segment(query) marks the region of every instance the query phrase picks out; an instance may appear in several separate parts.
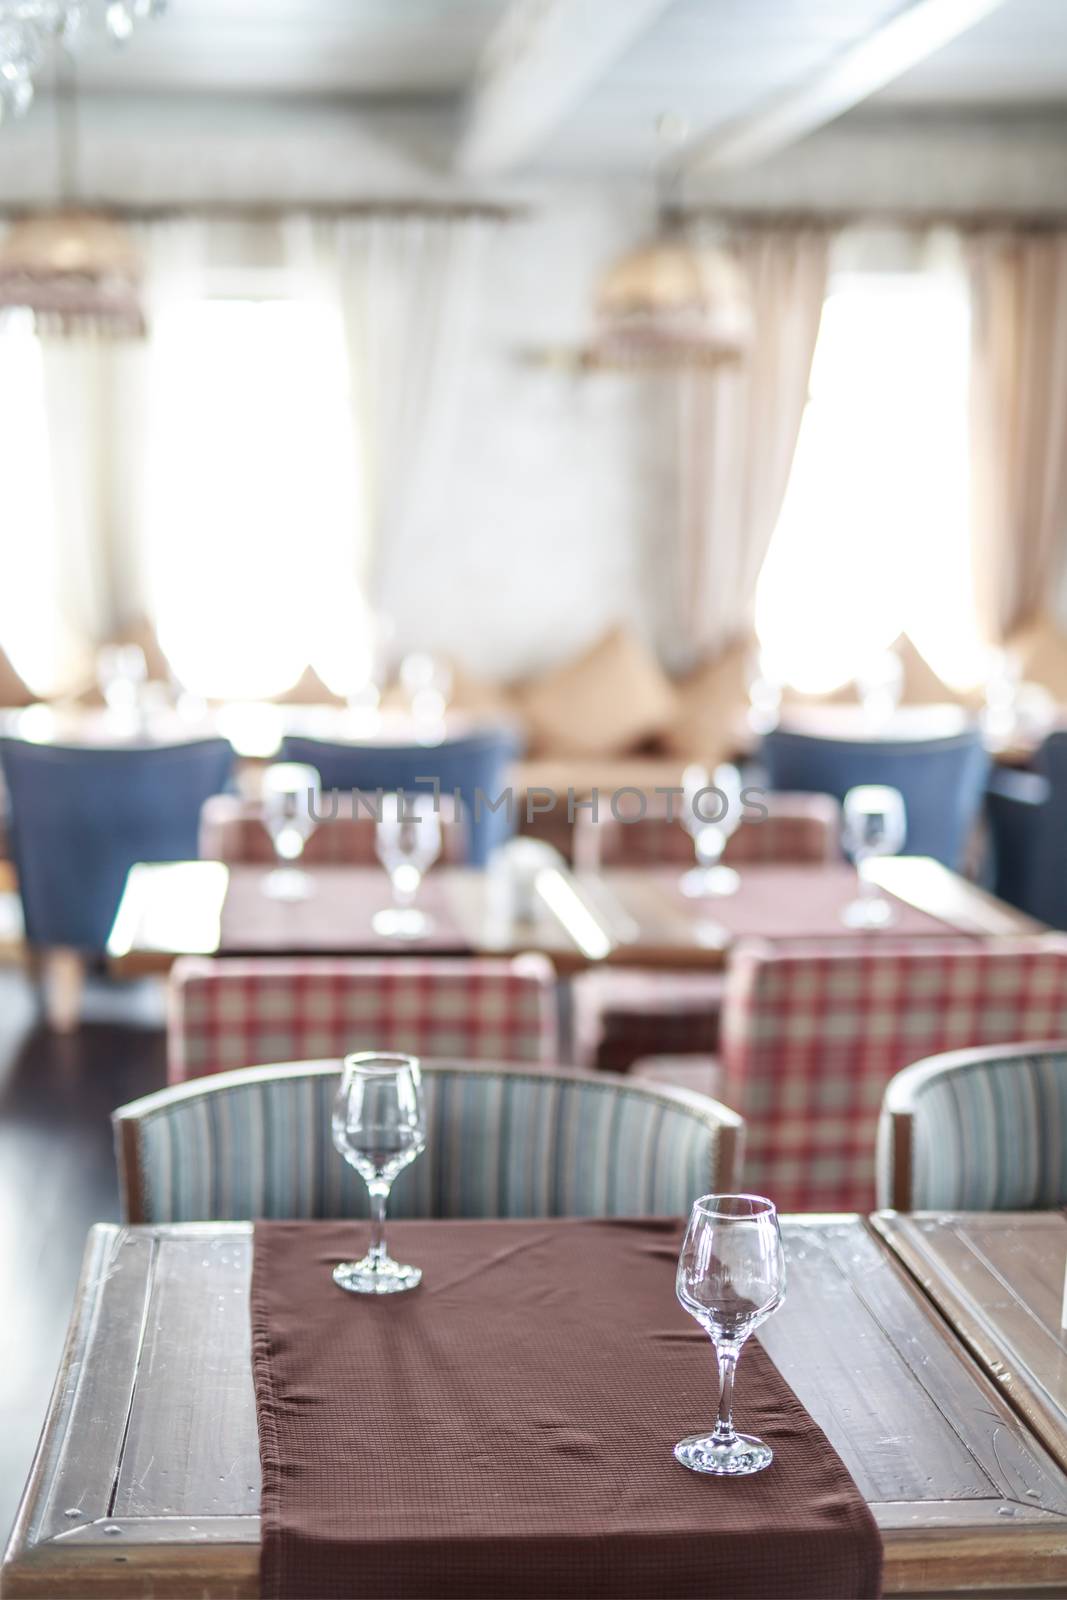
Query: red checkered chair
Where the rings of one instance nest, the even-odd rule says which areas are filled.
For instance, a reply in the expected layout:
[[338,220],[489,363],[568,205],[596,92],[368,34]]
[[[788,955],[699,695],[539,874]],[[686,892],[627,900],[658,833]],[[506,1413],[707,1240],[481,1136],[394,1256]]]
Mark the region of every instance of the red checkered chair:
[[[831,796],[815,794],[764,793],[759,801],[767,810],[766,818],[743,820],[728,842],[722,859],[735,867],[760,863],[818,864],[840,859],[840,806]],[[602,809],[597,818],[584,811],[576,813],[573,838],[573,862],[577,870],[598,871],[606,867],[633,867],[677,864],[680,869],[695,864],[694,842],[678,817],[682,800],[675,794],[672,818],[667,816],[668,796],[649,796],[647,813],[624,822]]]
[[[688,1087],[700,1082],[703,1093],[714,1079],[713,1057],[718,1047],[724,979],[721,974],[632,969],[604,969],[581,976],[572,987],[576,1061],[598,1070],[625,1073],[643,1056],[695,1055],[704,1058],[693,1076],[684,1075]],[[767,794],[761,798],[769,813],[763,821],[743,821],[729,841],[723,859],[737,866],[758,863],[822,863],[840,859],[840,805],[825,795]],[[678,819],[667,820],[666,797],[654,797],[659,814],[624,823],[603,814],[595,822],[587,812],[576,815],[574,830],[574,865],[580,870],[677,864],[680,870],[694,864],[694,842]]]
[[745,1187],[770,1196],[782,1210],[869,1211],[875,1203],[875,1150],[880,1104],[889,1080],[909,1063],[948,1050],[1018,1041],[1067,1037],[1067,938],[1052,936],[993,941],[961,939],[887,940],[864,950],[846,941],[743,945],[730,963],[722,1018],[721,1099],[747,1118]]
[[[199,858],[222,861],[229,865],[268,865],[276,863],[274,847],[264,825],[262,806],[259,801],[221,794],[210,797],[201,810],[199,836]],[[374,803],[371,795],[364,806],[355,805],[350,792],[322,798],[323,819],[306,843],[302,861],[309,865],[379,865],[375,849],[375,817],[368,807]],[[466,859],[464,830],[448,797],[440,796],[442,846],[439,862],[457,864]]]
[[548,958],[532,954],[507,959],[363,958],[235,959],[182,958],[171,971],[168,1025],[168,1082],[175,1083],[235,1068],[317,1057],[340,1057],[353,1050],[374,1049],[474,1060],[548,1063],[559,1059],[555,975]]

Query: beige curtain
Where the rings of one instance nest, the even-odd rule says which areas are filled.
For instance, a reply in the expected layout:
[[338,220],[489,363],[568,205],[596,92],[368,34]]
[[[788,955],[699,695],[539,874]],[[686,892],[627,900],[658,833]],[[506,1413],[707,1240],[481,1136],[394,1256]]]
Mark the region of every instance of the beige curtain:
[[976,597],[981,625],[991,643],[1001,643],[1050,608],[1067,557],[1067,232],[996,232],[974,237],[969,244],[973,313],[971,428],[974,562]]
[[691,658],[713,655],[751,630],[757,581],[782,505],[798,437],[827,282],[830,236],[826,229],[765,227],[735,239],[731,247],[750,287],[754,326],[753,342],[743,358],[710,372],[685,375],[680,382],[680,498],[682,629]]

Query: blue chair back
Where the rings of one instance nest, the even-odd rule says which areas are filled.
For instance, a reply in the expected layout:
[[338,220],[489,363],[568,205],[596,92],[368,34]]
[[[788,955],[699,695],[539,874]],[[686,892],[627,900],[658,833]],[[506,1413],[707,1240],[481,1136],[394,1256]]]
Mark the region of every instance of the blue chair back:
[[432,793],[436,780],[442,793],[455,794],[462,809],[470,864],[481,867],[487,863],[491,851],[513,831],[515,805],[504,804],[492,811],[486,802],[495,802],[506,790],[509,766],[519,751],[519,741],[512,731],[501,729],[429,745],[336,744],[298,735],[284,738],[281,760],[308,764],[319,771],[323,790],[402,791],[408,793]]
[[234,754],[226,740],[213,739],[166,747],[97,748],[49,746],[4,737],[0,742],[0,765],[9,795],[12,851],[19,879],[27,938],[32,944],[66,946],[97,953],[105,947],[129,869],[137,862],[196,858],[200,809],[207,799],[227,786]]
[[771,789],[828,793],[840,801],[852,787],[868,784],[892,786],[903,795],[907,816],[906,850],[909,854],[931,856],[952,869],[958,866],[982,804],[989,764],[978,727],[950,737],[906,741],[833,738],[778,728],[764,736],[762,751]]
[[998,896],[1053,927],[1067,930],[1067,731],[1049,733],[1036,755],[1033,772],[997,767],[990,777],[987,805],[995,868],[994,888]]

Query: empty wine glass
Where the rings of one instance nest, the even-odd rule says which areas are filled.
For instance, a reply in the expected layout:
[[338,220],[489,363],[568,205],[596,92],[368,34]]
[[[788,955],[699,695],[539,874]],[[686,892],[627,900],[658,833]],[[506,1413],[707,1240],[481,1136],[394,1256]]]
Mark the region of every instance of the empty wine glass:
[[113,644],[101,647],[97,653],[96,662],[97,682],[108,709],[112,713],[127,718],[137,713],[143,687],[147,679],[147,665],[144,651],[137,644]]
[[729,895],[736,892],[740,881],[738,873],[732,868],[721,865],[721,858],[728,841],[740,822],[741,796],[741,778],[738,769],[731,764],[720,764],[710,779],[706,769],[698,765],[690,765],[683,773],[683,823],[693,839],[698,864],[683,875],[680,884],[682,893],[691,898]]
[[417,940],[432,931],[432,920],[413,905],[423,877],[438,857],[441,847],[440,816],[435,796],[423,794],[383,795],[375,840],[377,856],[391,878],[394,905],[376,913],[372,920],[373,929],[381,936]]
[[264,892],[274,899],[297,900],[308,897],[312,891],[312,881],[307,873],[292,863],[299,862],[320,814],[321,783],[318,771],[311,766],[295,763],[278,763],[268,767],[263,774],[261,790],[262,818],[279,860],[290,865],[276,867],[264,880]]
[[841,916],[847,926],[859,929],[884,928],[893,921],[894,908],[869,872],[869,862],[879,857],[895,855],[903,848],[906,834],[906,813],[902,795],[892,787],[880,785],[863,785],[850,789],[844,798],[842,843],[857,868],[859,895],[845,909]]
[[743,1345],[756,1328],[782,1304],[785,1292],[785,1261],[776,1209],[769,1200],[753,1195],[707,1195],[694,1204],[678,1261],[676,1291],[680,1304],[704,1329],[715,1347],[719,1373],[718,1420],[712,1433],[686,1437],[675,1446],[674,1457],[690,1470],[719,1475],[745,1475],[765,1469],[774,1457],[771,1448],[758,1438],[736,1433],[733,1421],[734,1376]]
[[333,1279],[340,1287],[353,1293],[382,1294],[411,1290],[421,1281],[422,1269],[399,1263],[388,1254],[384,1234],[388,1197],[396,1177],[426,1146],[426,1121],[418,1059],[407,1055],[364,1052],[346,1056],[332,1117],[333,1145],[366,1182],[371,1206],[371,1240],[367,1255],[358,1261],[339,1263],[333,1270]]

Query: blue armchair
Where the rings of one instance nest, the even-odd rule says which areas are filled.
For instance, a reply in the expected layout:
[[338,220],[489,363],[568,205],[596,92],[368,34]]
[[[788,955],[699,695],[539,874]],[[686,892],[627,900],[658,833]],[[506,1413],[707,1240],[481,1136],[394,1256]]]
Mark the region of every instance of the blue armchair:
[[765,735],[761,752],[771,789],[827,793],[842,801],[849,788],[865,784],[888,785],[902,793],[907,813],[906,849],[909,854],[931,856],[951,868],[957,868],[981,808],[990,763],[977,727],[952,736],[905,741],[835,738],[778,728]]
[[508,784],[508,768],[519,751],[519,740],[510,730],[501,729],[429,745],[391,746],[371,744],[338,744],[292,735],[283,741],[281,760],[308,764],[319,772],[323,789],[432,793],[435,780],[443,793],[457,793],[462,809],[470,864],[483,867],[495,845],[503,842],[513,830],[514,806],[502,805],[494,812],[485,802],[496,802]]
[[998,767],[990,777],[986,801],[993,855],[993,886],[998,896],[1053,927],[1067,930],[1067,732],[1051,732],[1037,753],[1033,773]]
[[27,940],[31,945],[67,947],[94,954],[104,950],[129,868],[138,861],[162,861],[196,857],[200,809],[207,798],[227,786],[234,754],[226,740],[214,739],[166,747],[97,748],[41,745],[6,737],[0,740],[0,762],[9,797],[11,845],[21,893]]

